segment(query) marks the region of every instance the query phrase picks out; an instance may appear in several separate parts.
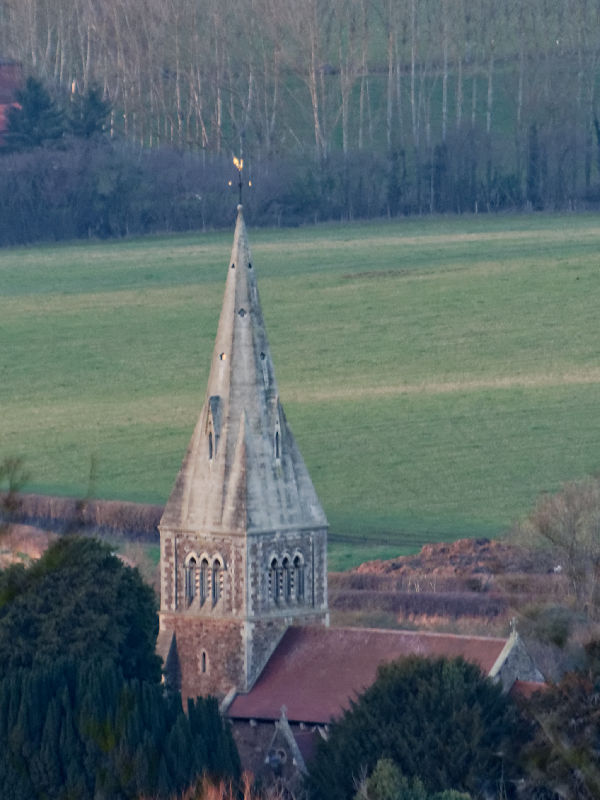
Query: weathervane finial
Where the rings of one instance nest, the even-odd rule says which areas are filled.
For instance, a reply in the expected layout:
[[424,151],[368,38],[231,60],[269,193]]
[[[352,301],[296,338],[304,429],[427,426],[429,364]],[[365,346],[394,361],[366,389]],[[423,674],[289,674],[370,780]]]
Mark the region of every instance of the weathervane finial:
[[242,178],[242,172],[244,163],[243,158],[234,156],[233,161],[234,166],[238,169],[238,178],[239,200],[239,204],[242,205],[242,185],[243,187]]
[[[244,161],[240,152],[240,157],[233,156],[233,163],[238,171],[238,181],[239,201],[239,205],[242,206],[242,187],[243,189],[242,171],[244,167]],[[228,186],[231,187],[233,186],[233,180],[228,180]],[[252,182],[250,179],[247,186],[252,187]]]

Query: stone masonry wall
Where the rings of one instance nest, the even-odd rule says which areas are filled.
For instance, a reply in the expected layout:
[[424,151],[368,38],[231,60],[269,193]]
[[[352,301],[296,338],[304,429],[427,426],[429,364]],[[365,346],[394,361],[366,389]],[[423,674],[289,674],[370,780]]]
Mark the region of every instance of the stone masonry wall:
[[160,617],[161,631],[171,631],[175,634],[177,651],[181,673],[181,692],[184,699],[201,695],[214,694],[222,699],[233,686],[240,686],[245,683],[244,670],[244,646],[242,625],[236,621],[204,619],[196,617],[184,617],[178,614],[161,612]]
[[[190,533],[161,531],[161,608],[165,611],[180,610],[187,615],[198,614],[205,616],[242,616],[245,612],[245,550],[243,538],[235,537],[213,536],[206,535],[196,536]],[[186,559],[193,554],[199,567],[201,559],[206,556],[211,564],[214,558],[218,556],[224,561],[223,586],[223,593],[218,603],[214,606],[209,602],[200,605],[198,594],[190,606],[186,601],[184,575]]]
[[[222,697],[234,686],[241,691],[250,690],[289,625],[328,624],[327,598],[326,529],[277,532],[243,537],[185,532],[161,529],[161,641],[171,640],[169,631],[175,634],[183,697],[212,693]],[[190,602],[185,595],[185,563],[192,554],[198,566],[205,555],[210,561],[218,555],[224,563],[222,596],[215,604],[210,596],[201,603],[199,591]],[[301,553],[304,563],[304,597],[279,598],[277,602],[269,594],[269,565],[272,557],[292,559]]]
[[[303,618],[312,611],[320,613],[327,609],[327,574],[326,529],[313,531],[307,530],[276,532],[267,535],[263,534],[248,537],[248,618],[280,618],[298,615]],[[304,564],[304,598],[300,601],[293,599],[291,603],[275,604],[269,594],[269,567],[272,559],[276,558],[280,564],[285,556],[292,561],[297,554],[301,554]]]

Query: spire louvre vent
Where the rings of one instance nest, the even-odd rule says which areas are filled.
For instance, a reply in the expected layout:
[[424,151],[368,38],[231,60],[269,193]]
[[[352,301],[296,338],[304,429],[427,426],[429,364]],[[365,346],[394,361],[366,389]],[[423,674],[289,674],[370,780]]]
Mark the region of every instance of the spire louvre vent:
[[245,317],[247,313],[245,309],[243,308],[242,308],[238,311],[238,315],[242,318],[244,318]]

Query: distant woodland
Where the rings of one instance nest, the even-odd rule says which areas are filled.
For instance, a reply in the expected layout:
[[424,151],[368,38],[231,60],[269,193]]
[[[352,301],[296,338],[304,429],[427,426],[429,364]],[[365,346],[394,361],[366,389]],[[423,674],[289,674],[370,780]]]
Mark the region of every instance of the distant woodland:
[[[152,149],[152,170],[164,175],[170,204],[187,208],[158,222],[151,214],[132,214],[126,231],[187,226],[182,214],[208,225],[224,223],[203,186],[222,187],[228,159],[243,150],[247,177],[253,177],[255,221],[270,224],[295,224],[310,220],[421,213],[588,207],[600,201],[600,127],[598,105],[598,72],[600,57],[600,0],[234,0],[34,0],[0,0],[0,55],[20,60],[25,71],[65,99],[97,87],[112,110],[106,126],[108,137],[128,144],[127,163]],[[173,156],[157,157],[168,148],[187,160],[172,188]]]

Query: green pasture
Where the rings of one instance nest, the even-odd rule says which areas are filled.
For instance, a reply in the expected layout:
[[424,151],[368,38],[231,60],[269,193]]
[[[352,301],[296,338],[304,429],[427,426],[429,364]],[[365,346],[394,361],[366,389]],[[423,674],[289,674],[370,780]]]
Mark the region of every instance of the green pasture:
[[[590,214],[446,218],[318,226],[291,230],[249,231],[282,401],[330,521],[332,566],[340,568],[371,558],[412,551],[426,541],[502,533],[532,506],[540,492],[555,490],[561,482],[600,470],[600,339],[597,320],[600,291],[600,220]],[[231,232],[0,251],[0,455],[24,455],[32,478],[28,490],[56,494],[85,494],[92,455],[97,459],[96,496],[140,501],[165,502],[201,407],[232,241]]]

